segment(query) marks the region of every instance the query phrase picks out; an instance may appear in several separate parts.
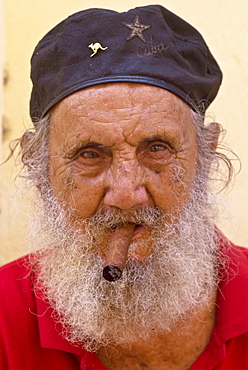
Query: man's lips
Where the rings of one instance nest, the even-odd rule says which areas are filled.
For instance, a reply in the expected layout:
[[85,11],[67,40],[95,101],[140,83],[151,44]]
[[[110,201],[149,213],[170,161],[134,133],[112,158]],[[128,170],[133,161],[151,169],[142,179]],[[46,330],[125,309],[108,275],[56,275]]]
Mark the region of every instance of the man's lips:
[[[150,227],[144,224],[137,224],[135,227],[131,241],[138,240],[138,239],[147,238],[149,235],[150,237]],[[112,228],[111,233],[113,233],[119,226]]]
[[141,239],[148,236],[149,230],[149,228],[145,225],[136,225],[132,239],[132,241]]
[[[130,257],[137,259],[136,256],[142,256],[142,258],[151,253],[150,249],[152,244],[151,226],[144,224],[135,224],[135,227],[132,233],[130,240],[130,244],[133,242],[139,241],[143,243],[136,247],[137,249],[130,251],[129,256]],[[117,224],[107,228],[103,229],[103,233],[100,233],[96,240],[97,245],[99,253],[102,259],[105,260],[108,254],[109,254],[110,246],[111,241],[117,229],[121,228],[125,228],[125,224],[121,223],[123,224]]]

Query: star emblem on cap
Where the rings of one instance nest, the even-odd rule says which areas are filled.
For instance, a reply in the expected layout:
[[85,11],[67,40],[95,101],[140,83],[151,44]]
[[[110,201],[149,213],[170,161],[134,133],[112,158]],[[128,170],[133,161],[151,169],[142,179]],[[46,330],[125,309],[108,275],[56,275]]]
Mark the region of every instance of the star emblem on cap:
[[143,35],[143,32],[151,27],[151,25],[142,25],[139,20],[139,16],[137,15],[135,18],[135,19],[132,24],[130,24],[123,22],[123,26],[124,25],[127,27],[132,30],[132,31],[128,37],[127,40],[129,40],[136,36],[140,38],[145,44],[146,42],[146,41]]

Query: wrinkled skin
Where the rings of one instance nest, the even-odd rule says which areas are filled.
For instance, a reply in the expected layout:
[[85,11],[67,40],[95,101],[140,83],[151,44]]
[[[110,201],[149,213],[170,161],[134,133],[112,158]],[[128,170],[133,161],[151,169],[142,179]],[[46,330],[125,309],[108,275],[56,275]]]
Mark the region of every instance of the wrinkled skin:
[[[114,207],[123,210],[131,210],[143,205],[160,208],[168,214],[178,213],[183,203],[187,201],[193,184],[196,168],[197,146],[190,108],[180,99],[173,94],[161,88],[140,84],[114,83],[88,88],[71,95],[56,105],[52,112],[50,144],[50,179],[56,198],[68,202],[76,211],[73,217],[84,220],[97,212],[107,210]],[[140,227],[135,230],[133,240],[146,237],[147,247],[136,251],[136,258],[141,258],[150,254],[149,231],[144,227]],[[99,252],[104,257],[104,245]]]
[[[146,205],[162,209],[169,215],[177,215],[190,196],[196,172],[197,152],[196,137],[190,109],[182,100],[166,90],[151,86],[138,84],[115,83],[88,88],[71,95],[56,105],[52,111],[50,143],[50,181],[56,198],[75,208],[72,218],[80,222],[99,212],[114,208],[127,211],[131,211],[138,207]],[[208,343],[214,323],[216,293],[214,289],[207,303],[199,308],[198,314],[178,324],[170,333],[154,337],[152,332],[149,343],[138,342],[129,348],[100,348],[97,354],[103,364],[111,370],[146,367],[156,370],[162,369],[188,369]],[[134,232],[133,239],[143,239],[144,243],[140,243],[134,251],[134,257],[140,261],[152,252],[152,243],[149,243],[149,230],[144,226],[138,226]],[[101,257],[105,257],[105,245],[101,245],[98,251]],[[213,126],[217,138],[217,128]],[[216,143],[212,143],[214,151]]]

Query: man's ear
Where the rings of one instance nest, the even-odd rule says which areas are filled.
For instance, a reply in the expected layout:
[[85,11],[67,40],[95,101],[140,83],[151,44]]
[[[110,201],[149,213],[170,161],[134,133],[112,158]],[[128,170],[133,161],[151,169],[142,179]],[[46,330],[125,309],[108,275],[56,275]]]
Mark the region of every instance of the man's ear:
[[207,132],[208,140],[207,140],[209,144],[209,149],[211,152],[215,152],[217,147],[220,134],[221,130],[219,123],[213,122],[211,124],[207,126]]
[[[20,141],[20,145],[22,154],[22,161],[28,172],[31,177],[32,178],[33,178],[32,173],[32,168],[34,167],[33,158],[34,154],[37,149],[34,144],[35,133],[34,132],[30,130],[31,131],[26,131],[23,135]],[[33,179],[37,188],[41,193],[41,188],[40,183],[37,179]]]
[[200,147],[199,150],[202,151],[202,155],[207,160],[203,162],[202,165],[203,166],[206,173],[209,173],[211,166],[213,157],[216,151],[221,130],[221,126],[217,123],[216,122],[212,122],[212,123],[208,125],[203,127],[204,137],[204,147]]
[[30,130],[31,131],[26,131],[23,135],[20,140],[20,146],[22,153],[22,158],[24,165],[26,165],[29,167],[27,163],[25,163],[29,161],[32,156],[34,151],[33,146],[33,142],[34,132]]

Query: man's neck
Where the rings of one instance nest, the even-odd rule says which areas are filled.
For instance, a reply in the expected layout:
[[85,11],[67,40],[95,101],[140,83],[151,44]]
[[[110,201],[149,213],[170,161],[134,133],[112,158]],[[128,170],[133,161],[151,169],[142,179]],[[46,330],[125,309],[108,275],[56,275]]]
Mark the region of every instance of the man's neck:
[[211,300],[211,304],[207,304],[200,310],[192,318],[182,321],[173,328],[169,333],[161,335],[151,335],[148,341],[138,342],[128,347],[120,347],[122,346],[100,348],[97,354],[102,363],[110,370],[122,370],[126,369],[135,370],[145,369],[158,370],[185,370],[190,368],[190,367],[204,350],[208,343],[212,332],[215,320],[215,306],[216,294],[214,293]]

